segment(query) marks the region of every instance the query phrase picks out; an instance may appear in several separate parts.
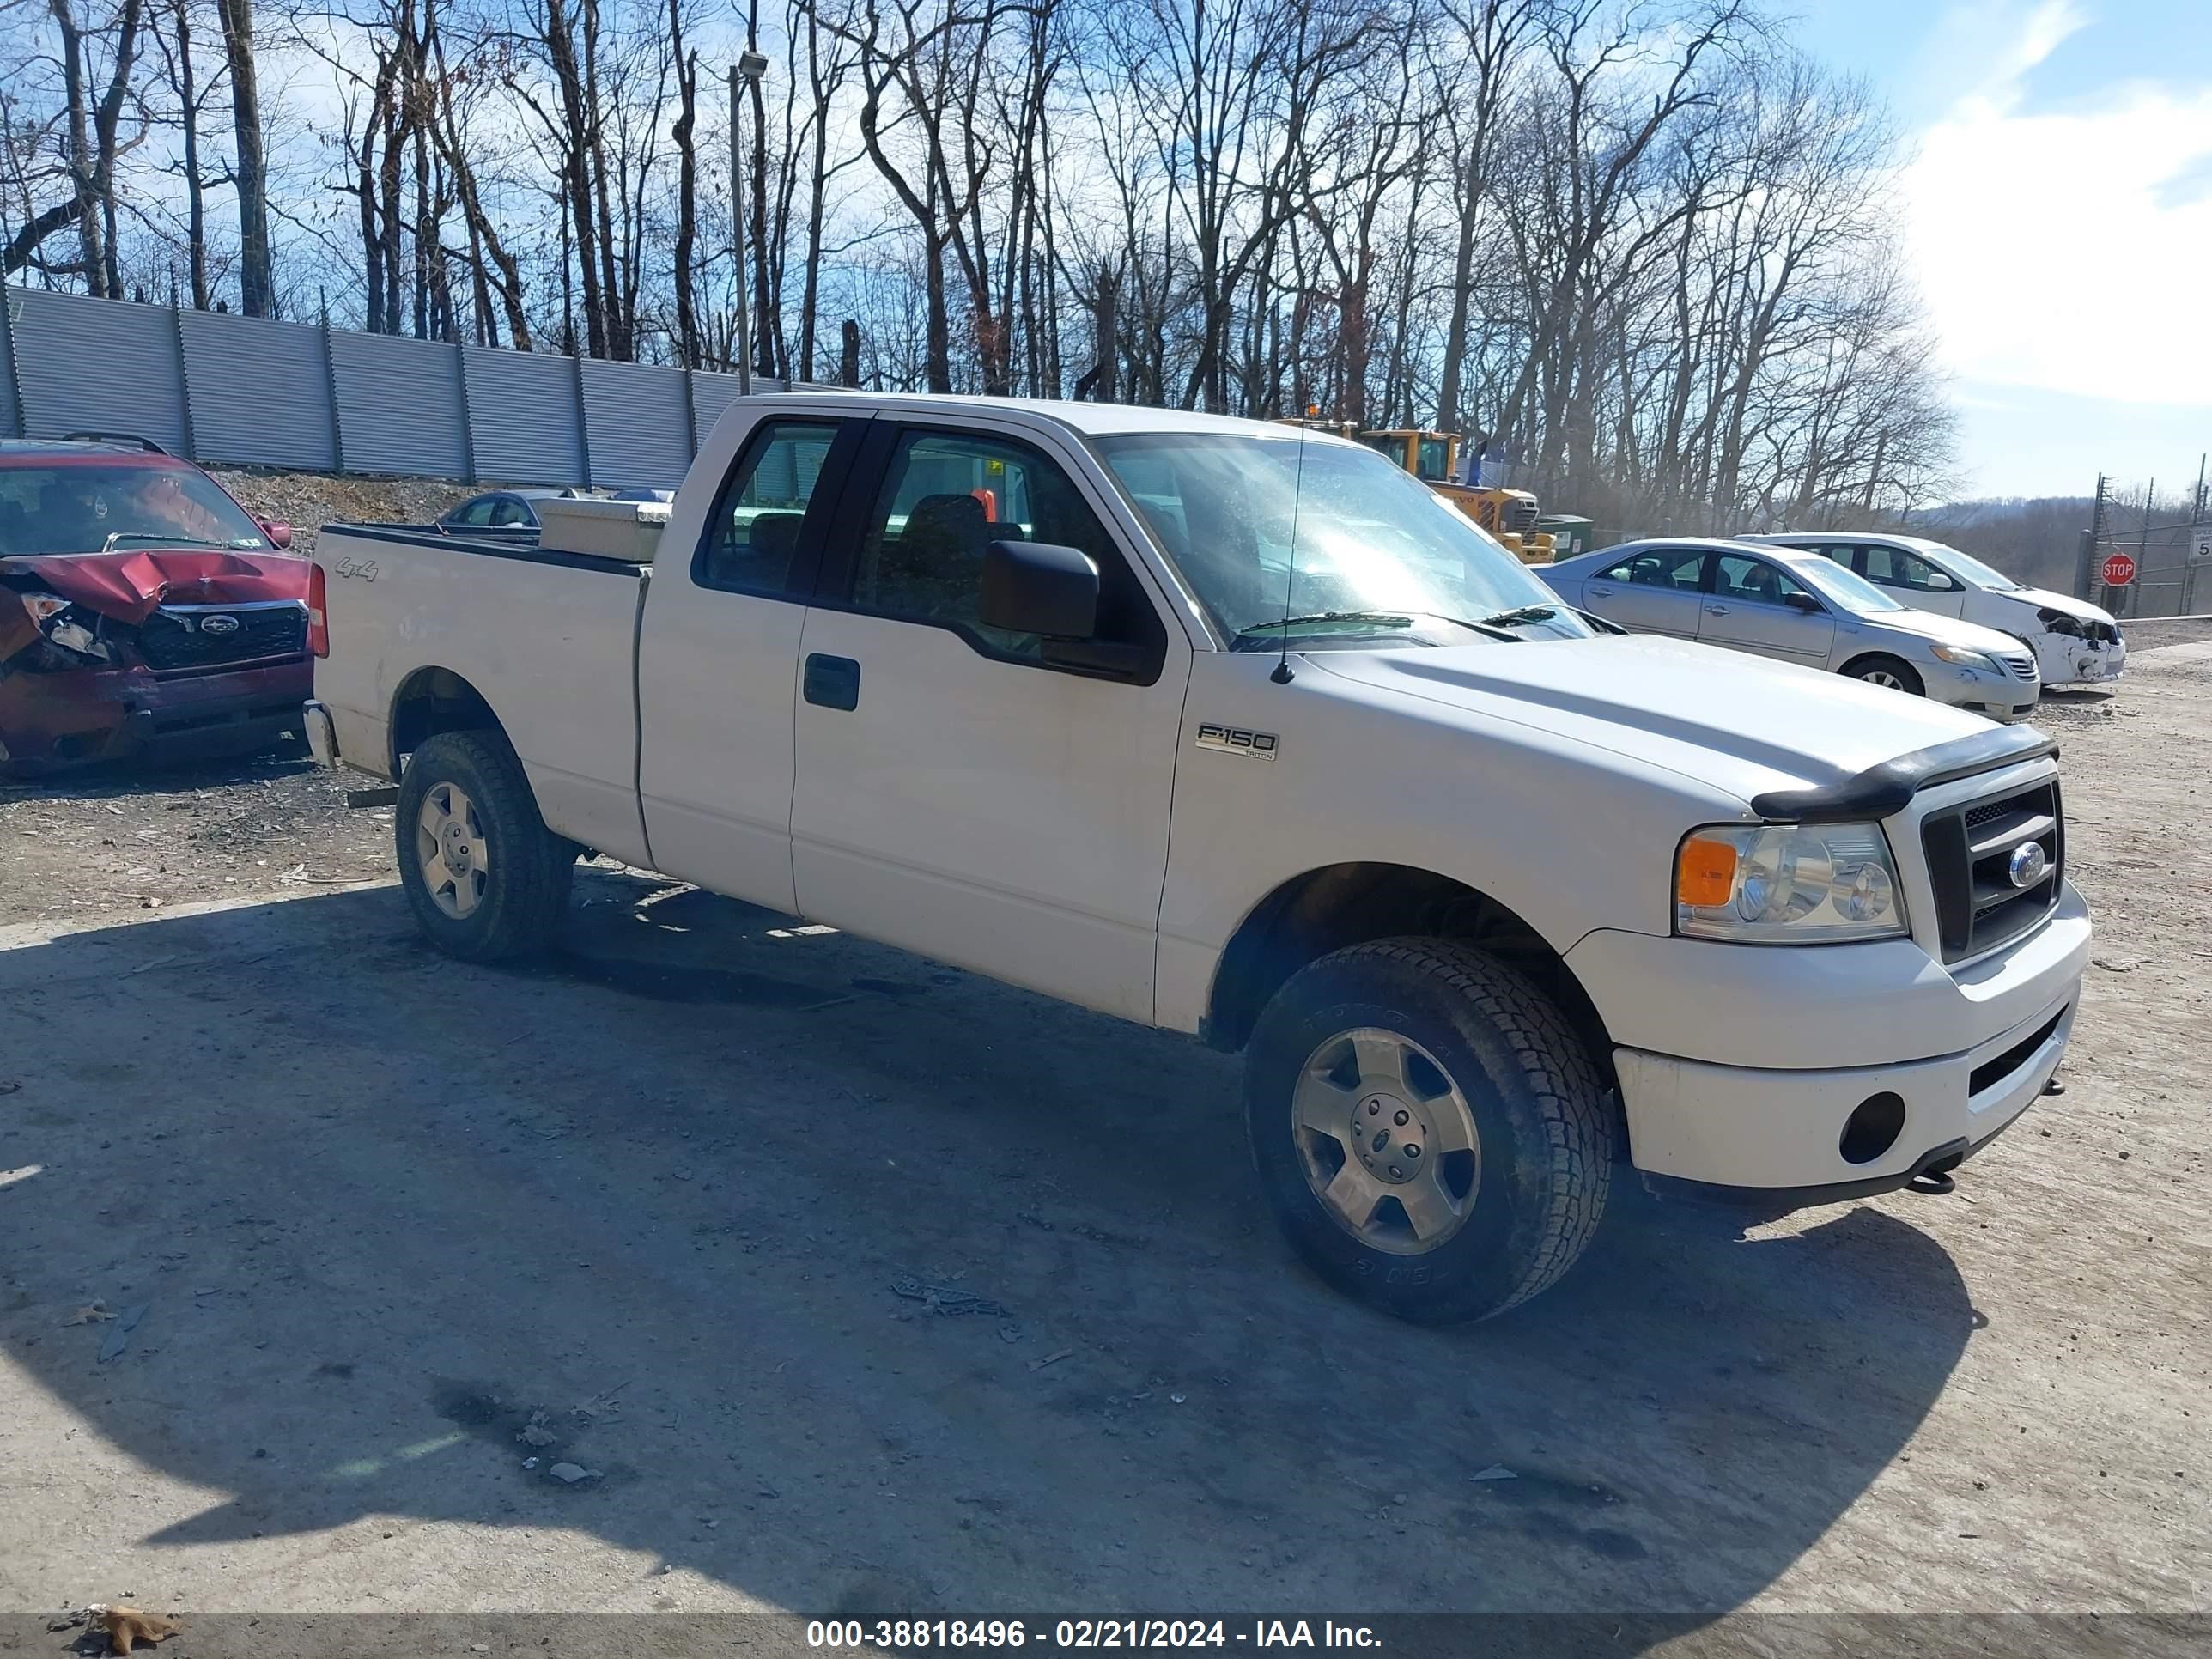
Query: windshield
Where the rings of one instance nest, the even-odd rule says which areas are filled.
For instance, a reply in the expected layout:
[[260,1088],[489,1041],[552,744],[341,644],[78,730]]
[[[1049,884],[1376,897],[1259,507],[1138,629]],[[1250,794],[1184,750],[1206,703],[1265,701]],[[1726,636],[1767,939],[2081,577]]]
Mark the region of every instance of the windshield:
[[1972,585],[1995,591],[2017,591],[2021,585],[1990,566],[1946,544],[1926,542],[1923,544],[1929,551],[1940,556],[1942,565],[1948,572]]
[[1442,436],[1425,437],[1419,441],[1417,477],[1427,483],[1450,482],[1450,441]]
[[74,554],[185,544],[256,550],[269,545],[259,526],[214,483],[193,470],[119,464],[0,468],[0,556]]
[[1344,632],[1349,613],[1372,616],[1374,628],[1407,625],[1410,618],[1434,616],[1468,623],[1534,607],[1551,613],[1540,624],[1553,635],[1583,637],[1593,633],[1539,579],[1445,499],[1374,453],[1346,445],[1237,434],[1115,434],[1095,441],[1117,478],[1218,624],[1233,638],[1261,629],[1273,643],[1284,617],[1308,617]]
[[1856,573],[1817,555],[1786,566],[1791,574],[1846,611],[1858,613],[1893,612],[1907,608]]

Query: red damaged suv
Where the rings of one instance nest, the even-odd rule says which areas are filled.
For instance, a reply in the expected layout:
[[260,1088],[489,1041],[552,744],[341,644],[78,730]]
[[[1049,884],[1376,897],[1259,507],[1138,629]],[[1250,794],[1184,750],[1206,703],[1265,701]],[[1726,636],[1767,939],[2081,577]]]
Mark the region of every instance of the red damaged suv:
[[0,769],[27,773],[57,765],[155,750],[252,750],[298,727],[301,704],[312,695],[308,599],[312,564],[281,550],[290,544],[289,526],[256,519],[200,469],[137,437],[81,433],[62,441],[0,441]]

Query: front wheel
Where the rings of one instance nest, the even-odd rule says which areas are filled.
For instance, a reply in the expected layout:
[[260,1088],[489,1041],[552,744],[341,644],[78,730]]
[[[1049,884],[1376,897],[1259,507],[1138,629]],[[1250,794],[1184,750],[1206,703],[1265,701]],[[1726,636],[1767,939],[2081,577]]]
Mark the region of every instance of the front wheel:
[[1332,1285],[1401,1317],[1437,1324],[1486,1318],[1532,1297],[1563,1276],[1589,1242],[1605,1207],[1613,1164],[1613,1123],[1595,1062],[1554,1002],[1516,972],[1474,947],[1443,939],[1405,939],[1353,946],[1318,959],[1291,978],[1261,1016],[1248,1054],[1245,1087],[1248,1131],[1269,1204],[1293,1246]]
[[1913,696],[1924,696],[1924,684],[1919,674],[1908,664],[1892,657],[1876,656],[1855,662],[1844,671],[1846,676],[1868,684],[1902,691]]
[[438,948],[456,957],[477,962],[508,960],[537,953],[550,945],[565,914],[577,848],[546,829],[520,762],[499,737],[476,731],[433,736],[415,750],[402,776],[395,812],[396,855],[404,890],[422,931]]

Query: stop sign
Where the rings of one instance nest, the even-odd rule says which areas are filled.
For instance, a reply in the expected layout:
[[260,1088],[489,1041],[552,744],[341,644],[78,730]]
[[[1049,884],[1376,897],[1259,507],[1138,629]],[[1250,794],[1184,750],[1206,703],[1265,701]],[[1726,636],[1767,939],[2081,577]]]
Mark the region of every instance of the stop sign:
[[2108,586],[2122,586],[2131,583],[2136,576],[2136,562],[2133,556],[2123,551],[2115,551],[2106,558],[2101,568],[2102,579]]

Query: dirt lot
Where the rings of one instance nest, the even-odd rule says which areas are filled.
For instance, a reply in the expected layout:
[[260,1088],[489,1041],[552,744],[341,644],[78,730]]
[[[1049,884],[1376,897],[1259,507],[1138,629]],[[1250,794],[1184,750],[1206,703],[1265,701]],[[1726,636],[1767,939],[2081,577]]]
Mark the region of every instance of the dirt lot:
[[[1571,1279],[1528,1309],[1471,1330],[1419,1331],[1365,1314],[1295,1269],[1254,1195],[1225,1059],[895,953],[614,868],[587,870],[568,957],[537,974],[465,969],[425,952],[389,879],[389,814],[343,811],[341,785],[289,761],[0,790],[0,1608],[33,1613],[125,1597],[198,1616],[180,1651],[725,1651],[748,1625],[609,1622],[553,1638],[532,1613],[1334,1613],[1571,1611],[1604,1614],[1586,1651],[1782,1646],[1775,1613],[1950,1613],[1890,1632],[1889,1650],[2182,1654],[2212,1630],[2153,1619],[2212,1605],[2212,1201],[2206,1162],[2212,645],[2143,654],[2118,696],[2048,700],[2042,718],[2065,742],[2073,867],[2101,928],[2067,1081],[1941,1199],[1905,1195],[1799,1216],[1739,1240],[1626,1206]],[[284,1636],[220,1614],[382,1614]],[[23,1651],[63,1651],[42,1617],[17,1627]],[[487,1615],[393,1637],[407,1613]],[[2105,1614],[2057,1625],[1985,1616]]]

